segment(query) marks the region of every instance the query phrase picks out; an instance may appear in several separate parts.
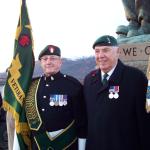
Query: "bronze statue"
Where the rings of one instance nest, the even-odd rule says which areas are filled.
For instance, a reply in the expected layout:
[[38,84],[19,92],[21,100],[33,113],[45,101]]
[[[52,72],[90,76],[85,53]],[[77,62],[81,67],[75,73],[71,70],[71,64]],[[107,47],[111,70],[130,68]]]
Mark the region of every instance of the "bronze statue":
[[119,26],[117,30],[117,34],[122,34],[128,36],[126,37],[130,37],[145,34],[150,34],[150,0],[122,0],[123,5],[125,10],[125,14],[128,21],[129,21],[129,25],[127,27],[123,26]]

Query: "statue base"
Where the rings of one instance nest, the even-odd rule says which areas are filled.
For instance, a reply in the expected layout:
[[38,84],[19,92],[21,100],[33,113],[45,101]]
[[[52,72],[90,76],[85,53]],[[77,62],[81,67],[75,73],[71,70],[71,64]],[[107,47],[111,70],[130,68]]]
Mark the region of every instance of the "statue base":
[[117,39],[119,46],[121,50],[120,51],[120,58],[123,62],[127,64],[138,68],[144,72],[146,73],[147,65],[148,65],[148,61],[150,53],[150,34],[146,34],[148,35],[142,35],[131,37],[126,38],[126,37]]

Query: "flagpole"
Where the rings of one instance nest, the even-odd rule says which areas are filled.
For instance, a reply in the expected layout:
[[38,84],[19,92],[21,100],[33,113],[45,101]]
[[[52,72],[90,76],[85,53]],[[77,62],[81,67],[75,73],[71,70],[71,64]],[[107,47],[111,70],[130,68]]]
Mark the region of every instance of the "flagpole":
[[26,4],[26,0],[22,0],[22,4],[25,5]]

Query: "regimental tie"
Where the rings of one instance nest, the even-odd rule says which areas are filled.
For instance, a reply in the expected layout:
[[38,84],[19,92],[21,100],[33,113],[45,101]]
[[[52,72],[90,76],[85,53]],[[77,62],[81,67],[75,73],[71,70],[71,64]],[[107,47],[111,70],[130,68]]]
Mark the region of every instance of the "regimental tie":
[[103,76],[103,79],[102,82],[104,86],[108,81],[107,78],[109,76],[106,72]]

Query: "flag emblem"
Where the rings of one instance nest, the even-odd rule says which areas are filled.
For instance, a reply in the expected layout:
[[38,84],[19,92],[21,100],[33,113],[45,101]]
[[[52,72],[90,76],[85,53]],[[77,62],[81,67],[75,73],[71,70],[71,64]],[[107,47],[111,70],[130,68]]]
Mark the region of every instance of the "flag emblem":
[[30,37],[29,36],[24,34],[25,35],[22,35],[20,36],[18,42],[19,40],[19,43],[22,47],[29,46],[31,42]]

